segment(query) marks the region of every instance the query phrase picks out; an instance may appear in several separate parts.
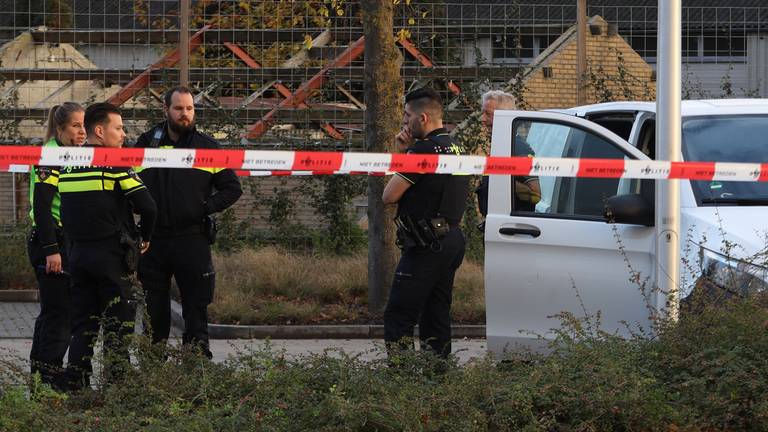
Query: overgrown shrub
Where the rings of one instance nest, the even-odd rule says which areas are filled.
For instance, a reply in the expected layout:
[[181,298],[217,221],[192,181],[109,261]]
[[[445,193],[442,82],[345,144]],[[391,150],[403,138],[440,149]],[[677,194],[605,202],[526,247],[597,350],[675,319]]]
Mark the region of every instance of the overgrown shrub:
[[138,367],[114,385],[101,386],[66,398],[52,391],[37,391],[31,399],[24,388],[25,378],[18,368],[3,368],[0,396],[0,429],[23,431],[134,431],[210,430],[223,431],[255,430],[474,431],[561,431],[674,430],[697,431],[726,430],[765,430],[768,426],[768,405],[764,396],[768,388],[768,309],[765,300],[734,301],[723,307],[684,317],[677,323],[665,323],[656,337],[621,338],[595,330],[595,317],[561,316],[563,323],[549,355],[519,354],[502,363],[487,357],[462,366],[420,353],[404,353],[392,368],[382,353],[372,362],[336,351],[296,358],[270,349],[244,351],[222,363],[212,363],[181,348],[169,348],[166,353],[139,337],[134,349]]
[[[269,211],[263,221],[257,221],[258,216],[248,216],[239,220],[231,208],[217,215],[219,231],[215,249],[220,252],[229,253],[238,251],[246,247],[257,248],[265,246],[276,246],[295,251],[335,255],[351,255],[364,249],[367,243],[367,233],[358,226],[351,209],[351,202],[354,197],[363,195],[366,191],[366,182],[364,176],[330,175],[303,178],[298,186],[291,186],[284,177],[268,194],[264,192],[257,181],[252,179],[243,182],[245,193],[250,194],[253,214],[263,208]],[[319,228],[306,227],[297,218],[297,203],[294,198],[299,192],[316,213]],[[253,228],[265,221],[269,226],[265,229]]]
[[353,197],[366,193],[367,183],[365,177],[344,175],[326,175],[319,178],[310,178],[305,180],[301,188],[302,192],[310,198],[310,202],[317,212],[328,224],[328,229],[317,231],[315,238],[315,243],[320,251],[340,255],[347,255],[360,250],[368,243],[363,230],[357,226],[350,213],[349,205]]

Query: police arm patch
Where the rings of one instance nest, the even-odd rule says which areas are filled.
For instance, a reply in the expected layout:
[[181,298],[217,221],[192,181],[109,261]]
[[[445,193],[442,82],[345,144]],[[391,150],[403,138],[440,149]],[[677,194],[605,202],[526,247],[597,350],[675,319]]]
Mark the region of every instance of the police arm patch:
[[39,180],[43,182],[50,177],[52,173],[51,168],[47,167],[37,167],[36,169],[36,173]]

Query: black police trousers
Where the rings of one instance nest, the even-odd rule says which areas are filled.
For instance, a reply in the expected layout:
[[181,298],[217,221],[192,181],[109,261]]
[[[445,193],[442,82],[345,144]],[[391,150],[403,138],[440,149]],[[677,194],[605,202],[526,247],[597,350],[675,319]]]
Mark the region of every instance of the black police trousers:
[[119,374],[121,369],[130,366],[128,348],[125,338],[132,333],[136,310],[133,288],[124,258],[125,253],[119,241],[119,235],[95,241],[73,241],[70,253],[70,265],[72,277],[72,334],[66,374],[68,389],[78,389],[89,385],[92,367],[93,346],[101,326],[104,342],[104,369],[107,377]]
[[141,257],[138,273],[146,295],[147,310],[150,317],[153,342],[158,343],[168,339],[171,326],[170,300],[171,277],[174,277],[180,292],[184,325],[183,344],[197,344],[209,358],[213,357],[209,349],[207,307],[212,302],[215,283],[215,275],[212,262],[210,245],[206,236],[202,233],[176,236],[154,236],[149,251]]
[[33,230],[28,240],[27,246],[29,259],[35,273],[39,291],[40,313],[35,321],[32,345],[30,354],[31,372],[40,374],[42,382],[57,386],[62,370],[63,359],[70,342],[70,276],[65,243],[61,234],[57,233],[59,250],[61,255],[64,273],[56,274],[46,273],[46,256],[38,240],[37,233]]
[[397,266],[384,316],[384,338],[389,348],[396,347],[404,349],[413,349],[414,326],[419,323],[419,338],[423,349],[428,348],[441,357],[447,357],[451,352],[451,340],[450,311],[455,273],[463,260],[465,249],[465,239],[459,228],[452,228],[441,240],[441,249],[438,253],[428,249],[411,248],[404,251]]

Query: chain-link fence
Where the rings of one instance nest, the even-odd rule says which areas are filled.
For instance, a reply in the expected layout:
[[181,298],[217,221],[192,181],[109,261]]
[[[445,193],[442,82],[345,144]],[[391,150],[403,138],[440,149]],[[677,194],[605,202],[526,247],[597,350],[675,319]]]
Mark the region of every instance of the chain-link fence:
[[[0,0],[0,143],[40,143],[47,110],[56,103],[69,100],[85,104],[107,100],[122,106],[130,142],[162,117],[162,92],[178,83],[180,49],[190,49],[189,76],[195,95],[198,125],[228,146],[278,149],[351,150],[364,151],[365,109],[364,50],[360,3],[349,0],[233,1],[191,1],[189,48],[179,47],[179,0]],[[478,108],[479,93],[490,88],[504,88],[558,51],[552,47],[562,42],[576,22],[576,0],[523,1],[395,0],[395,35],[404,60],[401,72],[405,90],[429,84],[443,93],[449,129],[460,123]],[[759,0],[692,0],[683,2],[683,52],[684,98],[762,96],[766,94],[768,43],[763,39],[768,27],[768,5]],[[606,26],[590,21],[590,35],[617,36],[653,70],[657,60],[657,2],[653,0],[592,0],[588,2],[588,16],[601,16]],[[318,227],[327,223],[301,194],[301,179],[246,179],[246,194],[235,210],[234,221],[248,220],[267,229],[283,210],[296,225]],[[12,224],[25,219],[27,180],[23,175],[0,174],[0,224]],[[356,200],[359,219],[364,219],[364,199]],[[603,59],[588,58],[590,68]],[[529,103],[530,108],[553,107],[549,105]],[[568,98],[559,98],[556,89],[553,98],[567,104]],[[644,84],[654,86],[652,75]]]

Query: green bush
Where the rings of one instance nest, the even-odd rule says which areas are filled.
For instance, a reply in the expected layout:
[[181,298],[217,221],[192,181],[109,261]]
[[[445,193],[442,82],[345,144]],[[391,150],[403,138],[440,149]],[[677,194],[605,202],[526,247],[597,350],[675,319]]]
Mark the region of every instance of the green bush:
[[381,353],[380,360],[366,361],[334,351],[298,358],[270,349],[242,352],[223,363],[212,363],[182,348],[170,348],[165,353],[138,337],[134,350],[139,365],[119,382],[63,398],[54,392],[38,392],[30,399],[19,383],[23,380],[18,370],[4,369],[0,402],[0,429],[5,430],[99,431],[172,430],[215,431],[263,430],[364,431],[535,431],[766,430],[768,426],[768,364],[768,309],[761,299],[737,302],[662,325],[657,337],[625,339],[595,330],[594,319],[561,315],[563,323],[549,355],[519,354],[502,363],[488,357],[463,366],[418,353],[405,353],[390,366]]

